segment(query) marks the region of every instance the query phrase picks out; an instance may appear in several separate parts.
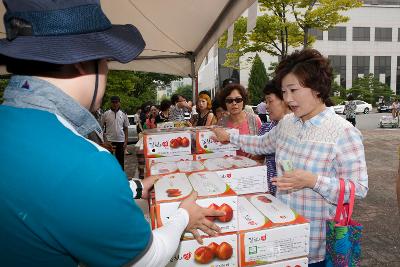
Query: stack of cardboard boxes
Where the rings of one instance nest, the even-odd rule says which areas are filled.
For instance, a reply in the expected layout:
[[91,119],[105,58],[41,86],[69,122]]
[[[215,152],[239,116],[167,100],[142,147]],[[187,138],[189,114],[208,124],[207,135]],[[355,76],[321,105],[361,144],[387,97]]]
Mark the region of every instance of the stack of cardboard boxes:
[[[204,234],[204,244],[200,244],[188,233],[183,234],[179,248],[167,266],[212,266],[216,267],[243,266],[296,267],[308,265],[307,257],[309,249],[309,224],[307,220],[271,195],[265,193],[268,189],[266,178],[267,171],[265,166],[245,157],[236,156],[236,147],[230,144],[222,144],[211,139],[212,131],[206,128],[187,128],[178,130],[172,129],[147,131],[144,135],[143,142],[146,165],[146,175],[159,175],[160,179],[156,182],[154,197],[150,200],[149,211],[152,228],[158,228],[165,224],[178,208],[181,201],[185,198],[195,189],[198,193],[197,202],[199,206],[225,211],[225,216],[209,218],[221,228],[221,233],[216,237],[209,237]],[[238,130],[229,129],[234,132]]]

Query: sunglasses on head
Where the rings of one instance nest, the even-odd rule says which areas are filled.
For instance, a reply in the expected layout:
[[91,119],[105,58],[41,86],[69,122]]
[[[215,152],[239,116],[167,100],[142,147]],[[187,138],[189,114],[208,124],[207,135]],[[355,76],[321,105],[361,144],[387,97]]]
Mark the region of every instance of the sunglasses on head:
[[230,104],[232,104],[234,102],[238,104],[238,103],[242,103],[243,102],[243,98],[239,97],[237,98],[227,98],[225,99],[225,103]]

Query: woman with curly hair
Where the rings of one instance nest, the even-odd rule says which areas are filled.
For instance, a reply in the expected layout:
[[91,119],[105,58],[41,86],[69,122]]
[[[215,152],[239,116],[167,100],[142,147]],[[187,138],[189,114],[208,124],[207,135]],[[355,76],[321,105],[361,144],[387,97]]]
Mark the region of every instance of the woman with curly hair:
[[[278,198],[300,214],[304,215],[310,222],[310,241],[309,266],[325,266],[326,220],[334,218],[340,185],[339,178],[345,179],[345,202],[349,202],[350,190],[350,180],[354,183],[357,198],[364,198],[368,190],[368,179],[364,148],[360,131],[349,122],[335,113],[332,108],[326,107],[331,105],[330,96],[332,77],[332,69],[328,59],[322,56],[318,51],[311,49],[306,49],[301,51],[297,51],[282,60],[277,67],[275,76],[277,85],[281,88],[284,100],[289,106],[293,113],[287,115],[269,132],[262,136],[254,136],[230,134],[222,129],[213,130],[218,140],[222,142],[230,141],[246,152],[260,155],[274,153],[277,165],[277,177],[272,180],[278,190],[276,194]],[[289,168],[279,168],[282,166],[293,166]]]

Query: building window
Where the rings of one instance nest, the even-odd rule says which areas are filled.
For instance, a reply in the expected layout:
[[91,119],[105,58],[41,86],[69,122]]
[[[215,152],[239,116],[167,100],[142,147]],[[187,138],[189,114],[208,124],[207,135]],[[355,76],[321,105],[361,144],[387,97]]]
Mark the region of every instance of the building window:
[[353,27],[353,41],[370,41],[370,28],[368,27]]
[[375,41],[386,41],[391,42],[392,40],[392,29],[390,28],[375,28]]
[[397,59],[397,70],[396,77],[397,75],[396,80],[396,95],[400,95],[400,56],[398,56]]
[[361,76],[365,76],[369,74],[369,66],[370,60],[369,56],[353,56],[352,59],[352,79],[353,81],[357,78]]
[[[391,65],[391,57],[389,56],[375,56],[374,59],[374,72],[375,78],[376,78],[382,82],[390,86]],[[384,81],[383,81],[381,77],[382,77],[383,75]]]
[[333,41],[346,41],[346,27],[332,27],[328,32],[328,40]]
[[323,40],[323,31],[319,29],[311,28],[309,30],[309,35],[314,36],[316,40]]
[[335,75],[339,75],[340,79],[340,83],[339,85],[344,88],[346,88],[346,56],[332,55],[328,56],[328,58],[330,61],[335,74]]

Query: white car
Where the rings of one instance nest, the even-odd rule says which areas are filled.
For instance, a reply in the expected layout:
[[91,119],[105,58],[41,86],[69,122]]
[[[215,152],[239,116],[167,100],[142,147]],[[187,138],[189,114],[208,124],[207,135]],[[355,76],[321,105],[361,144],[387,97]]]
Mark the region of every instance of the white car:
[[[372,109],[372,105],[364,101],[360,100],[353,100],[355,101],[357,106],[356,113],[361,113],[368,114]],[[346,105],[347,101],[346,101],[345,101],[341,103],[340,104],[333,107],[336,114],[344,114],[345,103]]]
[[134,115],[127,115],[129,122],[130,125],[128,127],[128,143],[135,143],[139,140],[138,139],[137,127],[134,120]]

